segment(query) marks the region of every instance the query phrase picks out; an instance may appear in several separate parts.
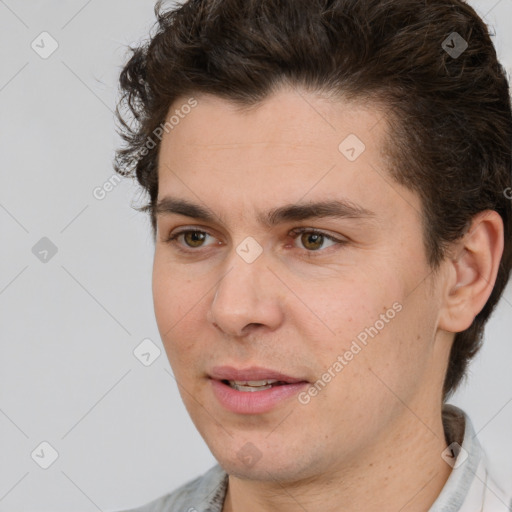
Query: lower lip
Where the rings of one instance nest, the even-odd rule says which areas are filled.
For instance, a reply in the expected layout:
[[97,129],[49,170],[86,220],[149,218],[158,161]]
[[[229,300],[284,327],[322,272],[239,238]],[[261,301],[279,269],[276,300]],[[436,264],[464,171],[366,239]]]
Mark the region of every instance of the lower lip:
[[213,391],[217,399],[224,408],[232,412],[242,414],[258,414],[267,412],[271,410],[277,405],[287,399],[298,394],[303,388],[309,385],[309,382],[304,382],[274,386],[268,389],[260,391],[239,391],[218,380],[210,379],[213,387]]

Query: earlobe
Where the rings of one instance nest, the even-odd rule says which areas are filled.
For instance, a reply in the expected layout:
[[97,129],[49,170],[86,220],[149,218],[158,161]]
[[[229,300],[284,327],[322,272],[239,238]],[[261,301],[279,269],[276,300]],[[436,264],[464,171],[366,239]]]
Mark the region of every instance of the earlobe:
[[447,263],[449,267],[449,275],[439,321],[439,327],[450,332],[461,332],[467,329],[472,323],[476,315],[482,310],[490,295],[495,283],[504,245],[503,235],[504,231],[502,218],[496,211],[487,210],[476,215],[467,234],[460,240],[455,243],[456,253]]

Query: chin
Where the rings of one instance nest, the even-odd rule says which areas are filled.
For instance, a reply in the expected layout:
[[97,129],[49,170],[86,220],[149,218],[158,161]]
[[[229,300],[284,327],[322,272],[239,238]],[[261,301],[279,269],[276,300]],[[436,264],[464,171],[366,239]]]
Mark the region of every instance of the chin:
[[260,481],[270,482],[293,483],[303,479],[311,478],[316,474],[312,467],[305,463],[306,459],[303,455],[296,452],[290,455],[289,457],[284,454],[280,454],[281,459],[286,459],[276,461],[275,450],[269,449],[261,453],[261,457],[252,461],[244,461],[239,458],[237,453],[229,457],[225,456],[219,457],[214,453],[215,457],[223,469],[231,476],[244,480]]
[[293,482],[298,479],[298,475],[296,473],[296,467],[293,471],[291,468],[284,470],[271,461],[271,460],[264,463],[260,460],[258,463],[251,467],[239,461],[228,460],[230,461],[218,462],[229,475],[242,480],[246,480],[268,482],[273,482],[278,481],[282,483],[289,481]]

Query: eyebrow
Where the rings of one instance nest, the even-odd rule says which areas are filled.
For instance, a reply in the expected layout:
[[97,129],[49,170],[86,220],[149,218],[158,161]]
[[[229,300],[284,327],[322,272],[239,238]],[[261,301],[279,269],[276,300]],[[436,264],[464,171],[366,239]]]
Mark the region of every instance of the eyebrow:
[[[329,217],[336,218],[346,218],[368,220],[376,216],[374,212],[346,200],[335,200],[290,204],[284,205],[268,211],[258,213],[257,219],[263,226],[272,227],[287,222]],[[207,207],[183,199],[166,196],[159,200],[154,209],[155,216],[178,214],[206,222],[215,223],[219,216]]]

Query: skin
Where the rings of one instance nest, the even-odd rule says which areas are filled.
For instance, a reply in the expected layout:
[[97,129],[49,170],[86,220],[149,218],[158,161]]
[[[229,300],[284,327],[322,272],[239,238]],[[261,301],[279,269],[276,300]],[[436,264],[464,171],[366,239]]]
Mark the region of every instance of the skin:
[[[446,447],[441,419],[442,386],[454,333],[468,327],[491,293],[503,247],[503,226],[498,213],[489,211],[477,215],[467,236],[457,243],[436,274],[427,263],[422,238],[420,196],[393,182],[387,171],[383,150],[387,127],[385,114],[374,105],[325,99],[314,93],[283,87],[254,108],[242,111],[226,100],[208,95],[196,96],[199,105],[165,136],[160,147],[158,200],[170,195],[208,207],[217,215],[212,223],[176,214],[159,214],[153,272],[153,298],[158,327],[185,405],[195,425],[219,463],[231,475],[223,512],[318,511],[426,511],[433,504],[452,470],[440,455]],[[208,374],[213,365],[269,367],[314,383],[347,351],[360,332],[376,323],[396,302],[403,307],[306,406],[293,397],[265,414],[236,414],[223,409],[214,396]],[[316,218],[269,227],[259,224],[257,214],[286,204],[343,198],[375,213],[370,219]],[[367,147],[353,163],[337,149],[348,134],[356,134]],[[264,250],[253,263],[246,263],[235,250],[248,235],[254,238]],[[299,227],[318,229],[347,242],[343,245],[306,234],[293,238],[290,232]],[[249,441],[255,446],[261,458],[249,467],[236,454]],[[165,238],[185,228],[207,233],[202,242],[185,235],[168,244]],[[188,99],[182,97],[171,106],[170,112]]]

